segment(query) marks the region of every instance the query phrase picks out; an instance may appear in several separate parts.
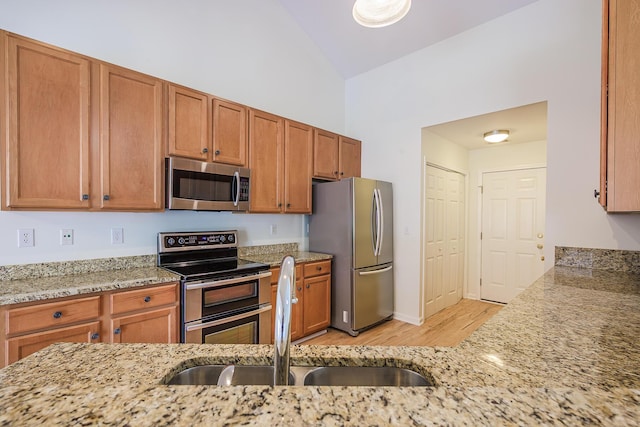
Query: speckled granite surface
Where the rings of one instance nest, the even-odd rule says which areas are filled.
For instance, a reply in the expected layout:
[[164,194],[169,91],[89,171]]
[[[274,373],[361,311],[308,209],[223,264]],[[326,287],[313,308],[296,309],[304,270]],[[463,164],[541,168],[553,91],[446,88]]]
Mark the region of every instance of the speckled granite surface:
[[431,388],[353,387],[165,386],[166,379],[183,368],[208,363],[271,363],[272,346],[56,344],[0,371],[0,424],[32,425],[69,424],[148,425],[493,425],[638,425],[640,417],[640,275],[565,267],[553,268],[456,348],[402,347],[294,346],[291,353],[293,365],[400,365],[432,376],[438,386]]
[[272,267],[280,266],[283,258],[288,255],[292,255],[297,262],[310,262],[331,259],[333,255],[298,250],[298,244],[294,243],[284,243],[286,244],[256,246],[239,248],[238,252],[239,258],[247,259],[256,262],[260,262],[268,264]]
[[598,270],[603,270],[634,273],[640,275],[640,251],[616,250],[567,247],[555,247],[555,260],[554,265],[560,266],[577,267]]
[[178,280],[177,276],[163,269],[155,267],[156,258],[153,254],[143,256],[136,256],[34,264],[0,266],[0,305],[4,305],[43,300],[55,298],[143,286],[170,282]]

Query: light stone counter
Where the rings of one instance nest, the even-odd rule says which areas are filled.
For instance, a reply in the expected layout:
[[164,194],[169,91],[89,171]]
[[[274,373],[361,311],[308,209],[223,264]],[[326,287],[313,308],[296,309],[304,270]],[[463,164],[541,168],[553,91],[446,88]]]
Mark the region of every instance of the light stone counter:
[[457,348],[401,347],[293,346],[291,354],[293,365],[392,365],[412,368],[435,379],[436,387],[374,388],[366,387],[166,386],[167,379],[185,367],[210,363],[271,364],[272,346],[56,344],[0,370],[0,425],[231,425],[455,425],[638,425],[640,418],[640,276],[633,273],[610,272],[570,267],[555,267],[509,304]]
[[0,306],[5,305],[46,300],[56,298],[71,296],[173,282],[179,280],[178,276],[155,266],[155,256],[131,256],[133,257],[111,258],[49,263],[8,266],[0,266]]
[[328,254],[305,251],[300,251],[297,243],[284,243],[286,244],[267,245],[259,246],[243,247],[239,248],[238,257],[256,262],[268,264],[272,267],[279,267],[282,261],[285,256],[290,255],[294,257],[296,263],[301,263],[328,260],[332,259],[332,255]]

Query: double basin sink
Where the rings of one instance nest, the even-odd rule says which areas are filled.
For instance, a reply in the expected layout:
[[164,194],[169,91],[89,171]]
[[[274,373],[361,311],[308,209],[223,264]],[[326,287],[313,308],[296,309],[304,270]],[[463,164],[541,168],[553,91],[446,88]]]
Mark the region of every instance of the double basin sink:
[[[289,376],[289,385],[300,386],[434,386],[435,384],[432,378],[428,378],[412,370],[394,367],[329,366],[314,367],[304,366],[291,366]],[[216,385],[220,386],[235,385],[273,385],[274,371],[273,366],[228,365],[204,365],[192,367],[178,373],[166,383],[170,385]]]

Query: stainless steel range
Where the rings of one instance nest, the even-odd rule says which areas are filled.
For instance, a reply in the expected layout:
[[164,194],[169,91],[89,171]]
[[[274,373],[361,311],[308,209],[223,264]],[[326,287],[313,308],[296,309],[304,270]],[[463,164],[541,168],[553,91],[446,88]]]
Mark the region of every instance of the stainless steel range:
[[237,230],[226,231],[158,233],[158,265],[181,276],[181,343],[242,344],[271,343],[271,298],[269,265],[239,259],[237,253]]

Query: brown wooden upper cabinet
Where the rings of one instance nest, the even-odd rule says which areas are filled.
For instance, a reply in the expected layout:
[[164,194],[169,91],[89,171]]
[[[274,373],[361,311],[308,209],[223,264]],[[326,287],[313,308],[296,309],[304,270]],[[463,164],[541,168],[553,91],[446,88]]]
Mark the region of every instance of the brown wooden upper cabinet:
[[90,61],[81,56],[12,35],[4,32],[0,32],[1,75],[6,77],[0,79],[0,91],[6,99],[1,102],[0,120],[3,167],[3,209],[38,209],[42,208],[65,209],[85,209],[89,207],[90,87]]
[[163,196],[162,173],[164,162],[162,131],[163,127],[162,117],[163,105],[161,80],[126,69],[107,64],[99,64],[100,111],[99,124],[99,137],[100,145],[99,168],[100,174],[94,187],[101,190],[100,208],[118,210],[160,210],[164,209]]
[[268,213],[311,213],[311,182],[313,135],[311,126],[287,120],[281,117],[260,111],[251,109],[249,115],[249,166],[251,170],[250,211]]
[[172,84],[168,84],[168,154],[171,155],[196,159],[205,161],[210,159],[209,128],[208,124],[209,110],[209,95],[187,88]]
[[337,180],[361,175],[361,142],[357,140],[349,138],[330,132],[319,129],[314,130],[313,178],[328,180]]
[[640,30],[640,0],[603,0],[602,96],[601,167],[599,201],[608,212],[640,212],[640,79]]
[[162,210],[162,178],[163,158],[162,141],[163,117],[162,81],[133,71],[92,60],[83,56],[5,32],[0,32],[2,53],[1,81],[3,97],[0,128],[9,130],[1,135],[3,176],[6,181],[2,187],[3,209],[144,210]]
[[242,105],[216,98],[200,92],[173,84],[168,84],[168,154],[177,156],[241,166],[247,166],[247,108]]

